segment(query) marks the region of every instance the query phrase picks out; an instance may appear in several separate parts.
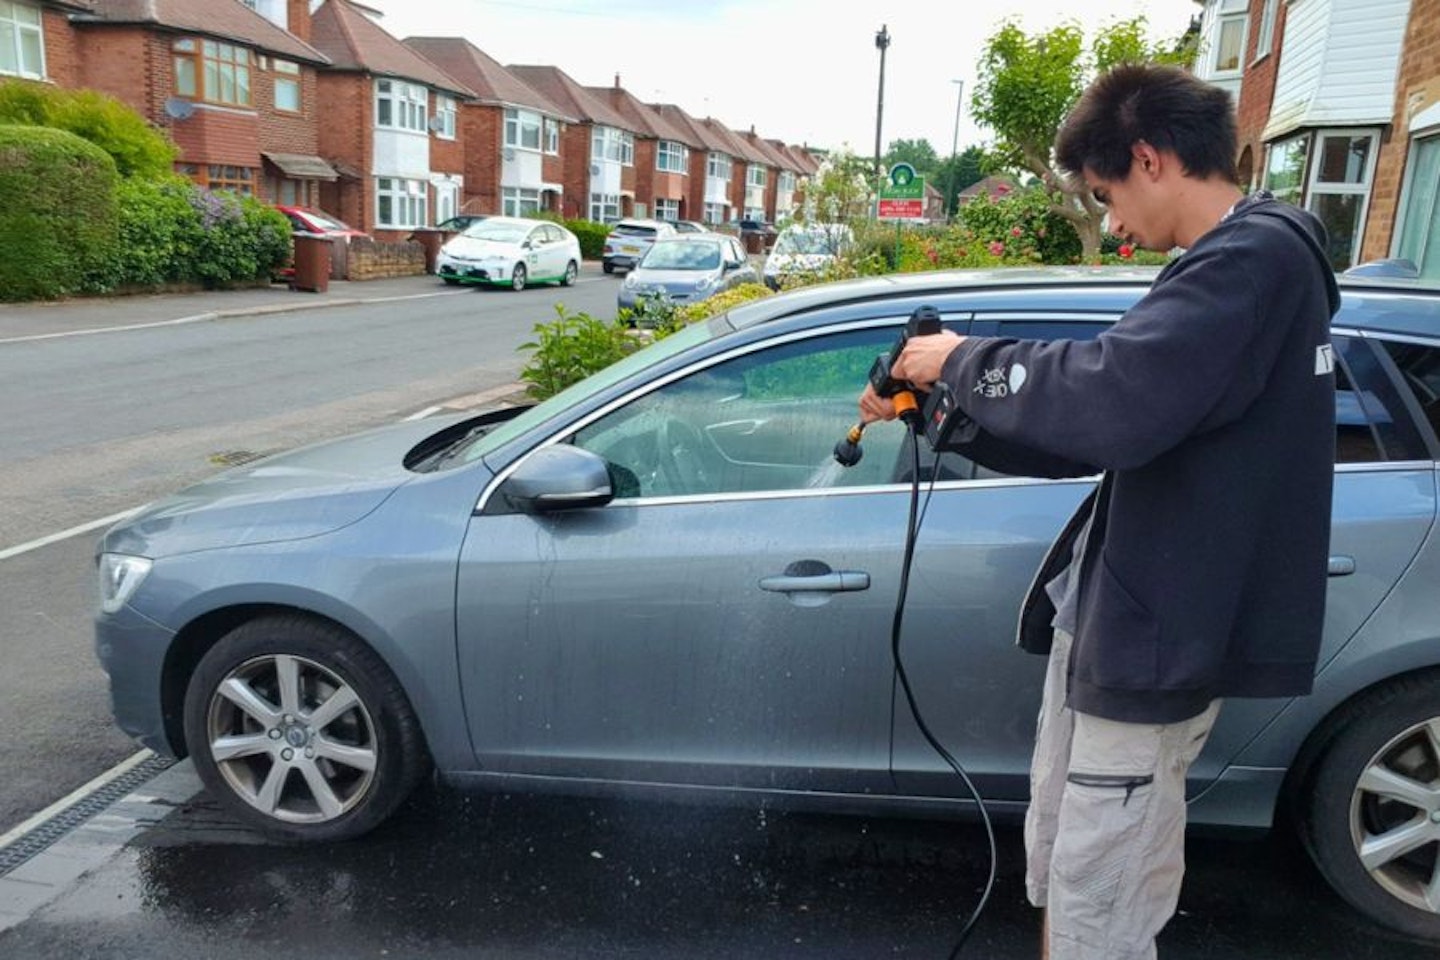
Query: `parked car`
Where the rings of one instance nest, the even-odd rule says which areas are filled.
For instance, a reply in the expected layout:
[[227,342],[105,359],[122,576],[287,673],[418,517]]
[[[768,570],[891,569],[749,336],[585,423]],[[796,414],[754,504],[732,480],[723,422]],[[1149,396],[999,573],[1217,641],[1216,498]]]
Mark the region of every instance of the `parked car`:
[[668,220],[678,233],[704,233],[709,232],[709,228],[704,224],[699,222],[687,220]]
[[[369,236],[364,232],[323,211],[296,206],[278,205],[274,208],[285,215],[292,225],[292,235],[329,237],[333,243],[348,244],[353,238]],[[274,272],[273,280],[288,281],[294,278],[295,269],[293,259]],[[332,258],[340,256],[344,251],[332,251]]]
[[763,273],[765,285],[778,291],[786,278],[801,275],[819,275],[841,255],[853,247],[854,239],[852,228],[843,224],[792,224],[781,231],[764,264]]
[[[1046,338],[1096,337],[1150,286],[1153,270],[1060,268],[900,275],[812,287],[749,303],[668,337],[530,409],[402,423],[239,467],[154,504],[106,532],[100,544],[97,643],[120,727],[163,756],[190,754],[208,790],[245,824],[302,841],[352,838],[386,819],[430,765],[457,786],[510,791],[565,789],[687,793],[850,811],[968,813],[967,791],[926,744],[895,690],[889,643],[914,466],[901,425],[872,425],[858,466],[840,470],[830,451],[852,422],[868,369],[917,306],[928,303],[959,333]],[[1363,913],[1408,935],[1440,940],[1440,545],[1435,532],[1440,440],[1440,289],[1411,282],[1341,278],[1344,304],[1334,323],[1337,460],[1327,616],[1314,693],[1302,698],[1229,701],[1189,779],[1191,822],[1261,828],[1294,819],[1328,882]],[[1016,612],[1043,553],[1095,479],[1049,481],[999,475],[955,454],[920,454],[918,480],[934,483],[917,549],[901,652],[929,727],[964,764],[993,810],[1017,814],[1026,804],[1028,763],[1045,661],[1014,649]]]
[[778,234],[774,224],[766,221],[750,218],[741,218],[733,222],[734,229],[738,232],[743,242],[749,237],[754,236],[763,247],[767,249],[776,242]]
[[448,285],[464,283],[505,286],[518,291],[535,282],[555,282],[568,287],[575,281],[582,260],[578,238],[565,227],[551,222],[520,218],[493,216],[476,222],[441,247],[436,263],[436,274]]
[[641,297],[654,296],[679,304],[700,301],[739,284],[759,282],[755,270],[749,263],[737,239],[726,235],[686,233],[657,240],[645,254],[636,267],[627,274],[616,297],[619,309],[634,308]]
[[676,235],[676,228],[666,221],[628,218],[617,221],[612,227],[604,242],[602,257],[602,268],[605,273],[613,273],[616,268],[629,269],[633,268],[658,238]]
[[446,219],[436,225],[436,229],[455,232],[461,232],[473,224],[487,219],[487,215],[481,214],[461,214]]

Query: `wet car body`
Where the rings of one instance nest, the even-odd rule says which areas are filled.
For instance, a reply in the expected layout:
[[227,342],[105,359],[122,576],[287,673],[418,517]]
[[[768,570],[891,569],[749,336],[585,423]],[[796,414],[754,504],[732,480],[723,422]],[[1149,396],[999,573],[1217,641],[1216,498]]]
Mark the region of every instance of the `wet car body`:
[[[97,641],[122,727],[161,754],[192,752],[207,784],[256,825],[312,840],[349,836],[381,821],[409,785],[379,760],[399,754],[424,755],[450,782],[479,788],[735,795],[834,810],[964,812],[971,804],[894,695],[889,635],[914,464],[898,427],[868,431],[862,463],[840,471],[828,454],[850,423],[864,374],[918,305],[933,305],[956,332],[1005,336],[1096,337],[1145,291],[1152,272],[1072,269],[914,275],[811,288],[757,302],[682,331],[518,417],[409,423],[244,466],[161,502],[106,534],[100,552],[150,564],[97,618]],[[1440,936],[1440,908],[1424,901],[1440,870],[1422,813],[1440,769],[1440,546],[1435,543],[1437,441],[1430,408],[1406,384],[1432,377],[1440,293],[1397,285],[1350,283],[1336,325],[1338,452],[1329,607],[1315,692],[1307,698],[1229,702],[1189,781],[1192,823],[1267,828],[1293,805],[1328,879],[1361,909],[1417,936]],[[1014,649],[1015,614],[1041,556],[1094,480],[1044,481],[997,475],[962,457],[920,455],[920,476],[937,480],[920,537],[901,650],[929,725],[966,766],[994,811],[1021,811],[1044,661]],[[356,763],[329,805],[305,801],[305,784]],[[1359,854],[1410,829],[1420,840],[1367,864]],[[359,703],[340,732],[310,721],[353,697]],[[280,759],[290,739],[331,766]]]

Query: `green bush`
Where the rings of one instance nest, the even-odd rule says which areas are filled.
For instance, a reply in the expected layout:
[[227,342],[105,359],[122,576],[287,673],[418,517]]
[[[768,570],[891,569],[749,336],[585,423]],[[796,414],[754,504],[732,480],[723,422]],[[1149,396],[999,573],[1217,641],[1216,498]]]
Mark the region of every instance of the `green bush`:
[[973,199],[959,208],[958,221],[973,237],[987,245],[1000,243],[1007,247],[1033,251],[1039,262],[1050,264],[1070,264],[1078,262],[1083,251],[1077,231],[1071,223],[1051,210],[1052,198],[1042,186],[1011,190],[999,197],[983,196]]
[[73,293],[102,291],[114,280],[117,235],[116,168],[113,160],[101,149],[70,133],[31,126],[0,125],[0,300],[51,298]]
[[578,237],[583,258],[591,260],[603,258],[603,247],[610,228],[605,224],[583,219],[566,220],[564,226]]
[[556,304],[557,320],[534,325],[535,340],[522,344],[519,349],[533,351],[533,356],[520,373],[520,378],[528,384],[527,394],[541,401],[635,351],[645,342],[621,323],[603,321],[584,312],[569,314],[563,304]]
[[93,143],[111,156],[121,176],[161,177],[171,172],[178,150],[165,134],[150,126],[141,115],[120,101],[93,90],[69,90],[16,80],[0,83],[0,124],[28,124],[65,130]]

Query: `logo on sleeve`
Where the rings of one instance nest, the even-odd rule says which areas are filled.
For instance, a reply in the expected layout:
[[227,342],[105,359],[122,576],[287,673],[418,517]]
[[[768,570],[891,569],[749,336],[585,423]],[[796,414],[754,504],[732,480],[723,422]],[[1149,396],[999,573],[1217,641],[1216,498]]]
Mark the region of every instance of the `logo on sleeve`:
[[976,382],[973,392],[987,399],[1001,399],[1019,392],[1029,376],[1027,370],[1022,364],[1013,364],[1008,372],[1003,368],[994,368],[984,371]]
[[1333,373],[1334,367],[1334,357],[1333,346],[1328,344],[1317,346],[1314,372],[1317,377]]

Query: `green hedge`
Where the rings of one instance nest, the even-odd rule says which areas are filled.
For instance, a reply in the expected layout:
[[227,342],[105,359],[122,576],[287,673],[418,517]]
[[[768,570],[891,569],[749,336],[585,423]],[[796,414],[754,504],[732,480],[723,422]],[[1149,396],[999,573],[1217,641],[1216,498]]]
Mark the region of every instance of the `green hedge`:
[[165,134],[149,125],[141,115],[120,101],[93,90],[70,90],[26,81],[12,80],[0,83],[0,124],[25,124],[65,130],[93,143],[111,156],[121,176],[160,177],[169,174],[179,151]]
[[583,258],[593,260],[602,258],[604,242],[611,228],[605,224],[583,219],[566,220],[564,225],[579,239]]
[[47,299],[74,293],[103,291],[113,282],[118,230],[116,191],[118,177],[114,161],[103,150],[71,133],[41,127],[10,125],[0,127],[0,300]]

